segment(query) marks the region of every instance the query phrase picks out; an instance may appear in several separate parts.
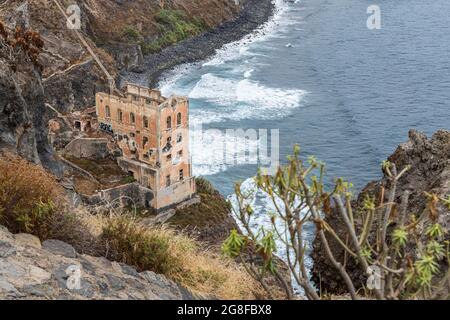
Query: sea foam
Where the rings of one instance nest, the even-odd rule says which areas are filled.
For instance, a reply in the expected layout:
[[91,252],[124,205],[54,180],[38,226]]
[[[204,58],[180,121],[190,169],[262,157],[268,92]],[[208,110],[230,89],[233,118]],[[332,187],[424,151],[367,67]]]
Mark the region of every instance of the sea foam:
[[267,120],[280,119],[287,116],[296,108],[300,106],[303,99],[307,92],[299,89],[286,89],[266,87],[258,82],[246,78],[242,79],[226,79],[216,75],[210,74],[204,74],[189,94],[190,98],[216,105],[214,108],[197,108],[191,110],[191,123],[215,123],[227,121],[254,120]]

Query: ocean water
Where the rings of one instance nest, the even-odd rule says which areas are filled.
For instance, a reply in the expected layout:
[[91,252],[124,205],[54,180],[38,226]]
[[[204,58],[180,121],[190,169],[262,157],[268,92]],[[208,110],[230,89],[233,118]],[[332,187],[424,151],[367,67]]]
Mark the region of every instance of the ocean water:
[[[232,195],[235,181],[245,181],[245,186],[252,186],[251,178],[255,175],[257,163],[227,164],[223,161],[222,134],[226,129],[278,129],[280,136],[280,157],[282,161],[291,153],[294,144],[300,144],[305,156],[314,155],[327,164],[327,176],[330,183],[336,177],[345,177],[352,181],[357,191],[370,181],[381,177],[380,163],[394,151],[398,144],[406,141],[409,129],[417,129],[430,135],[438,129],[450,129],[450,0],[379,0],[375,3],[364,0],[305,0],[290,2],[276,0],[277,12],[272,20],[256,33],[221,50],[212,58],[193,65],[182,66],[168,73],[160,85],[164,94],[176,93],[190,96],[191,126],[202,124],[204,129],[218,129],[208,133],[204,143],[192,145],[194,173],[206,177],[226,196]],[[367,29],[367,7],[376,3],[381,9],[381,30]],[[237,136],[236,145],[249,150],[249,154],[255,153],[256,143],[246,143],[244,136]],[[261,218],[271,205],[259,198],[257,204]]]

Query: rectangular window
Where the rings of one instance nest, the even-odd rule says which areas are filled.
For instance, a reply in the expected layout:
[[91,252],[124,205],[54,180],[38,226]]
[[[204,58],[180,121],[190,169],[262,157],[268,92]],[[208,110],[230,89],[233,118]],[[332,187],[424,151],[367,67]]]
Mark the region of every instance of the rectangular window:
[[166,176],[166,187],[170,187],[171,183],[170,175]]
[[180,181],[183,181],[184,179],[184,171],[182,168],[179,172],[179,177]]
[[178,134],[177,137],[177,143],[181,143],[182,141],[182,134]]
[[178,157],[181,158],[183,155],[183,150],[180,150],[178,153]]
[[147,137],[143,137],[143,147],[141,148],[145,148],[145,147],[148,142],[148,138]]

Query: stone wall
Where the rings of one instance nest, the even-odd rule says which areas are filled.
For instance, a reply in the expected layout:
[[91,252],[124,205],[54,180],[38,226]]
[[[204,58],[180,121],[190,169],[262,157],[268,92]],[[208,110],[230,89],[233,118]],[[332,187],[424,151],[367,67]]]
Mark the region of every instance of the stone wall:
[[105,190],[100,191],[96,195],[90,196],[83,195],[82,197],[83,201],[89,205],[103,205],[107,203],[122,206],[134,205],[138,207],[149,208],[152,206],[152,202],[154,198],[153,192],[149,189],[143,187],[137,183],[128,184]]
[[66,156],[78,158],[80,159],[85,158],[97,160],[107,158],[110,154],[108,147],[108,140],[103,138],[79,138],[72,141],[66,146],[64,151]]
[[171,208],[175,207],[179,204],[190,199],[194,196],[196,187],[194,178],[190,178],[183,181],[178,182],[162,190],[158,191],[157,196],[157,209],[160,211],[164,211]]

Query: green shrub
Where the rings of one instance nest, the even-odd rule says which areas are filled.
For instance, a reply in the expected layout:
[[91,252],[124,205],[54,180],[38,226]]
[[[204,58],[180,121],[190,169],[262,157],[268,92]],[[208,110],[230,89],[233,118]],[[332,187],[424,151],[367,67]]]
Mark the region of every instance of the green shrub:
[[127,40],[134,41],[138,41],[141,36],[138,30],[134,27],[129,25],[130,26],[126,26],[123,31],[124,35],[129,39]]
[[123,184],[128,184],[136,182],[136,179],[132,176],[127,176],[129,177],[125,177],[122,181]]
[[203,21],[196,19],[188,19],[182,11],[176,10],[167,10],[163,9],[155,16],[161,35],[158,39],[148,43],[144,42],[141,43],[142,49],[144,54],[149,54],[157,52],[166,47],[201,33],[208,28]]
[[[306,162],[300,155],[300,146],[295,146],[293,155],[288,157],[287,164],[278,168],[275,174],[270,176],[258,171],[253,190],[243,190],[238,182],[235,187],[236,204],[233,211],[245,234],[232,232],[223,245],[223,252],[231,257],[242,259],[250,246],[255,246],[257,255],[246,261],[248,272],[264,286],[266,274],[278,274],[274,264],[275,242],[283,243],[282,254],[287,258],[293,278],[299,286],[303,288],[308,299],[317,300],[323,298],[307,272],[305,228],[316,226],[316,240],[321,245],[316,248],[326,256],[330,264],[345,283],[344,288],[352,299],[366,298],[383,300],[448,298],[448,288],[450,252],[446,229],[438,215],[447,213],[444,208],[448,207],[450,198],[426,192],[427,208],[418,214],[408,214],[409,192],[401,192],[398,183],[412,167],[408,166],[398,170],[395,164],[385,161],[382,166],[385,176],[377,191],[367,194],[360,206],[353,197],[352,184],[341,178],[336,179],[335,185],[327,190],[325,183],[325,165],[311,156]],[[257,209],[255,203],[259,191],[270,198],[275,210],[266,212],[268,224],[259,225],[260,215],[254,215]],[[287,299],[293,298],[288,286],[284,286]],[[263,267],[255,263],[259,258],[265,261]],[[437,209],[442,206],[442,213]]]
[[196,184],[197,192],[201,194],[204,194],[215,195],[217,192],[209,181],[202,177],[197,177],[196,180]]

